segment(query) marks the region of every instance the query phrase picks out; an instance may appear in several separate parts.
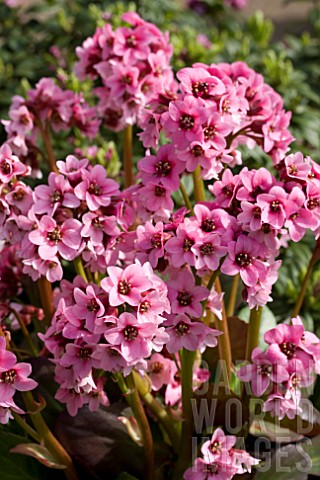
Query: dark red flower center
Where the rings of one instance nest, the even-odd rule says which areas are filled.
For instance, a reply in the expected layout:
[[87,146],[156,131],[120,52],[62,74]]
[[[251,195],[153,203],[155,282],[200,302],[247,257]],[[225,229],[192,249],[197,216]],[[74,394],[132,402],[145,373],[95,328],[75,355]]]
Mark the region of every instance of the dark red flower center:
[[221,452],[222,446],[221,442],[217,441],[216,441],[212,443],[209,448],[210,448],[210,449],[213,454],[219,454]]
[[99,309],[100,308],[98,303],[96,299],[94,298],[93,298],[89,300],[87,304],[87,310],[91,312],[97,312]]
[[276,200],[275,200],[271,202],[270,206],[270,210],[275,213],[279,212],[281,209],[281,205],[280,201]]
[[197,97],[208,94],[209,92],[209,84],[206,82],[197,82],[193,84],[192,89],[193,95]]
[[93,195],[98,196],[101,194],[101,187],[95,182],[91,182],[93,183],[90,183],[88,190],[89,193]]
[[156,186],[154,191],[156,196],[159,197],[165,197],[166,193],[166,189],[165,188],[158,185]]
[[196,157],[200,157],[203,156],[204,152],[204,149],[199,145],[195,145],[191,150],[192,155]]
[[204,132],[204,138],[206,141],[214,138],[217,132],[216,133],[216,128],[213,126],[208,126],[208,127],[204,129],[203,134]]
[[128,326],[124,328],[126,329],[123,330],[123,334],[126,340],[131,341],[135,340],[137,338],[138,334],[138,329],[135,327],[131,325]]
[[175,331],[178,336],[184,336],[189,332],[190,328],[190,326],[182,321],[180,321],[175,327]]
[[215,224],[214,220],[210,219],[211,218],[207,218],[203,220],[201,224],[201,228],[204,232],[208,233],[212,232],[215,228]]
[[270,376],[273,370],[273,369],[272,365],[268,364],[261,364],[263,365],[258,365],[257,369],[259,374],[263,375],[264,376]]
[[153,247],[158,249],[162,247],[162,235],[159,233],[155,233],[151,238],[151,244]]
[[86,347],[87,348],[82,348],[79,350],[77,355],[80,359],[85,360],[90,358],[92,353],[92,351],[91,349]]
[[55,190],[54,192],[50,194],[50,200],[52,204],[59,202],[61,202],[63,198],[62,192],[58,190]]
[[56,226],[53,230],[47,233],[47,240],[49,240],[57,244],[58,243],[60,242],[62,238],[62,234],[61,230],[59,226]]
[[24,198],[26,193],[24,189],[22,188],[18,188],[18,189],[14,191],[12,195],[15,201],[22,201]]
[[194,118],[193,116],[186,114],[182,114],[179,120],[179,125],[181,130],[190,130],[194,127],[195,123]]
[[11,166],[9,162],[5,161],[1,164],[1,169],[4,174],[9,174],[11,171]]
[[212,244],[213,243],[207,242],[200,247],[200,253],[205,256],[208,255],[210,255],[214,253],[214,248]]
[[192,303],[193,297],[191,293],[185,290],[183,290],[178,292],[177,300],[180,306],[188,306]]
[[288,359],[292,359],[296,354],[297,346],[292,342],[285,342],[280,345],[280,350],[286,355]]
[[240,253],[236,256],[235,260],[238,265],[242,267],[245,267],[252,266],[252,259],[250,255],[246,253]]
[[7,371],[1,373],[1,375],[0,379],[1,383],[9,384],[13,384],[17,376],[17,374],[15,370],[13,369],[11,369]]
[[185,252],[186,252],[190,251],[195,242],[191,239],[189,238],[185,238],[183,243],[183,247],[182,247]]
[[97,229],[98,230],[102,230],[104,228],[103,221],[98,217],[97,217],[93,219],[92,222],[93,227]]
[[140,303],[139,310],[140,313],[144,314],[148,312],[151,306],[150,302],[146,300],[144,300],[144,301]]
[[131,289],[131,284],[128,282],[124,280],[120,280],[118,284],[118,293],[122,294],[123,295],[128,295]]
[[161,177],[165,177],[169,175],[172,170],[172,168],[171,164],[167,161],[159,161],[155,166],[155,170],[157,174],[163,176]]
[[163,370],[164,366],[161,362],[153,362],[151,365],[151,369],[152,373],[156,374],[160,374]]

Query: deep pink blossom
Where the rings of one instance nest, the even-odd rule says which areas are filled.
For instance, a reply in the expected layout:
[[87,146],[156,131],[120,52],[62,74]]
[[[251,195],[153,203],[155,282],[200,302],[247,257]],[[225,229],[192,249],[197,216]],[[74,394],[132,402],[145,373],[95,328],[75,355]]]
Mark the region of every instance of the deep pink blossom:
[[187,270],[185,270],[180,272],[174,280],[173,279],[168,282],[168,294],[171,304],[172,312],[177,314],[181,313],[185,313],[197,318],[201,317],[202,309],[201,301],[208,297],[209,292],[205,287],[199,286],[195,286],[195,281],[193,275]]
[[109,301],[111,306],[118,306],[125,302],[131,305],[135,306],[139,304],[142,293],[152,287],[152,283],[147,277],[140,265],[135,264],[127,266],[124,270],[118,267],[108,267],[107,271],[109,276],[101,281],[101,286],[105,291],[109,293]]
[[75,187],[74,192],[79,199],[86,201],[90,210],[95,211],[101,206],[106,206],[110,205],[112,196],[118,195],[119,191],[119,185],[114,180],[106,178],[106,170],[100,165],[95,165],[91,171],[83,170],[82,173],[82,181]]
[[38,228],[29,233],[29,240],[35,245],[39,246],[38,252],[40,257],[44,260],[50,260],[58,253],[67,260],[72,260],[77,256],[81,243],[81,238],[80,234],[81,224],[78,220],[72,219],[68,219],[60,226],[55,220],[47,215],[43,215],[39,222]]

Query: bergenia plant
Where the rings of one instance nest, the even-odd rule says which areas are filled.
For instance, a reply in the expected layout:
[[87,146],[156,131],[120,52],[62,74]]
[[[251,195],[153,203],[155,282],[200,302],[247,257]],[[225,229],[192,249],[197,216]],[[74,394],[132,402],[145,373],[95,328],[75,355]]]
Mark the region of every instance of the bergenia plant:
[[[259,457],[243,447],[252,421],[249,408],[244,408],[236,438],[225,415],[216,416],[201,430],[195,421],[195,409],[211,399],[211,391],[223,410],[227,395],[246,406],[250,400],[260,398],[260,412],[280,420],[293,421],[301,412],[306,388],[313,384],[320,369],[320,339],[306,330],[299,314],[312,268],[320,256],[320,167],[309,157],[291,152],[290,113],[284,110],[282,97],[264,82],[263,77],[244,63],[196,64],[179,70],[175,79],[170,63],[173,49],[167,36],[132,12],[122,15],[125,25],[114,29],[108,22],[76,49],[75,75],[93,86],[89,104],[84,93],[68,90],[51,78],[43,78],[25,97],[13,96],[8,119],[3,121],[8,140],[0,147],[1,301],[0,376],[0,422],[6,424],[14,419],[41,448],[41,455],[50,456],[52,465],[62,467],[69,480],[78,478],[81,464],[49,430],[39,407],[45,408],[45,400],[38,396],[28,357],[46,356],[54,366],[55,399],[64,405],[70,417],[75,417],[84,406],[91,412],[109,407],[110,387],[116,383],[131,410],[125,423],[131,436],[142,448],[145,460],[143,478],[152,480],[160,467],[166,480],[227,480],[258,467]],[[272,300],[272,289],[281,266],[280,257],[291,242],[299,242],[308,230],[315,238],[315,249],[291,319],[265,332],[265,349],[258,342],[263,307]],[[55,142],[57,131],[80,136],[95,145],[95,135],[107,129],[123,133],[123,168],[120,175],[112,179],[104,165],[75,151],[56,161]],[[242,162],[242,147],[259,148],[272,159],[274,167],[251,168],[250,161]],[[137,124],[137,136],[146,150],[144,157],[132,160],[132,126]],[[170,454],[154,459],[154,426]],[[241,323],[236,315],[243,302],[250,310],[249,324]],[[239,356],[231,339],[240,336],[247,346]],[[224,371],[225,389],[216,379],[217,370]],[[17,347],[15,336],[25,336],[24,350]],[[34,446],[33,456],[40,457],[39,451]]]

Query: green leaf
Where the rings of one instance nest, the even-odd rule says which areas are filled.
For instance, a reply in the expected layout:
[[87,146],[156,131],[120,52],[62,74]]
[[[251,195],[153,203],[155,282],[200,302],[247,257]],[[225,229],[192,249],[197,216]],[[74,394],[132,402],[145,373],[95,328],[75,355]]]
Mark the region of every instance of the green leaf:
[[48,478],[46,469],[33,459],[25,456],[18,457],[10,453],[10,450],[19,444],[29,443],[28,442],[27,438],[22,436],[17,435],[1,430],[0,433],[0,470],[1,472],[0,477],[4,480],[45,480]]
[[10,450],[10,453],[15,453],[29,456],[34,458],[44,465],[49,468],[58,469],[65,469],[67,466],[59,464],[57,460],[45,446],[33,443],[23,443],[16,446]]

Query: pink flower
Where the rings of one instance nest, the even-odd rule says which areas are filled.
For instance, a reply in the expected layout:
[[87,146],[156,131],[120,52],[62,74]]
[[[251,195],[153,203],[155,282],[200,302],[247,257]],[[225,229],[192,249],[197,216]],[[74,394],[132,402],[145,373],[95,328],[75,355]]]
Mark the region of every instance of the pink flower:
[[222,332],[210,328],[202,322],[192,322],[188,316],[184,314],[180,314],[175,316],[171,322],[172,326],[166,328],[166,332],[169,334],[170,338],[166,345],[166,347],[169,353],[173,353],[177,352],[182,348],[186,348],[187,350],[194,351],[198,349],[204,350],[206,346],[215,347],[217,344],[216,336],[222,334]]
[[35,197],[34,210],[35,214],[43,214],[45,213],[49,215],[54,213],[58,207],[77,208],[80,204],[80,200],[72,193],[72,189],[68,181],[61,175],[51,172],[48,178],[48,185],[40,185],[35,188],[34,193]]
[[142,293],[152,287],[152,283],[146,276],[141,266],[134,264],[128,266],[123,270],[118,267],[108,267],[107,271],[109,276],[101,281],[101,286],[109,295],[109,301],[111,306],[117,306],[126,302],[130,305],[135,306],[139,304]]
[[3,144],[0,148],[0,181],[7,184],[11,181],[14,176],[23,175],[27,173],[27,167],[21,163],[17,156],[13,155],[11,149],[8,144]]
[[231,462],[229,451],[236,443],[236,437],[232,435],[225,435],[221,428],[217,428],[214,432],[210,440],[206,441],[201,448],[201,452],[204,457],[205,462],[209,464],[218,460],[219,460],[225,464],[230,464]]
[[103,242],[104,234],[109,237],[116,237],[120,234],[120,230],[117,225],[117,221],[116,217],[112,215],[108,216],[98,215],[100,214],[90,212],[83,215],[82,220],[84,225],[81,231],[81,236],[85,238],[90,237],[93,246],[100,246]]
[[147,362],[147,369],[148,375],[151,381],[153,391],[158,391],[164,385],[170,383],[171,375],[171,371],[173,362],[169,359],[158,353],[154,353],[151,357]]
[[101,301],[98,297],[93,286],[89,285],[86,288],[85,292],[79,288],[75,288],[73,292],[74,299],[76,303],[72,308],[72,314],[78,318],[85,320],[85,325],[88,330],[93,333],[95,329],[95,323],[97,318],[101,317],[105,314],[105,310],[104,306]]
[[278,344],[281,352],[287,357],[288,363],[288,369],[289,373],[302,372],[307,369],[308,371],[313,365],[313,358],[306,351],[302,349],[305,329],[302,324],[289,325],[285,324],[280,324],[274,328],[266,332],[264,336],[265,342],[271,345]]
[[164,247],[166,240],[170,238],[170,234],[163,231],[163,222],[158,222],[154,227],[150,222],[146,222],[145,226],[139,225],[136,230],[137,238],[136,242],[135,247],[138,253],[137,258],[144,263],[145,261],[149,261],[151,266],[154,268],[158,265],[158,260],[164,256]]
[[96,345],[90,345],[82,343],[80,344],[76,344],[68,343],[65,348],[65,352],[60,359],[61,365],[68,368],[72,368],[74,373],[75,379],[80,379],[86,377],[90,372],[93,366],[97,366],[100,364],[92,356],[96,348]]
[[231,241],[228,246],[228,256],[224,261],[221,267],[221,272],[227,275],[235,275],[239,273],[244,283],[250,287],[256,285],[258,280],[265,279],[267,271],[265,266],[261,260],[257,258],[261,250],[261,246],[254,240],[241,234],[236,241],[237,242]]
[[165,245],[165,249],[170,255],[170,259],[174,267],[178,268],[185,264],[191,266],[195,266],[195,256],[192,250],[193,245],[195,244],[198,237],[197,226],[188,219],[185,219],[185,223],[180,224],[177,229],[176,233],[176,237],[173,237],[168,240]]
[[183,100],[178,100],[170,103],[168,112],[164,118],[164,129],[167,134],[171,138],[173,142],[179,149],[183,149],[187,147],[189,143],[196,141],[202,141],[203,137],[202,129],[202,125],[206,120],[206,114],[203,102],[188,94]]
[[16,357],[13,353],[6,350],[6,341],[4,337],[0,337],[0,403],[11,402],[12,398],[16,391],[28,391],[34,389],[38,384],[32,379],[28,378],[31,373],[31,365],[27,363],[21,362],[17,363]]
[[197,270],[206,269],[213,271],[217,270],[219,268],[220,258],[225,256],[228,252],[228,248],[224,246],[221,246],[221,237],[218,235],[213,233],[205,236],[199,237],[194,245],[191,249],[196,256],[195,266]]
[[100,165],[95,165],[91,171],[82,170],[82,177],[83,181],[76,186],[74,190],[75,194],[79,199],[87,202],[89,210],[95,211],[102,206],[106,206],[110,205],[112,196],[118,195],[119,191],[119,185],[114,180],[106,178],[106,170]]
[[57,161],[56,163],[60,173],[66,176],[72,185],[74,185],[74,182],[78,182],[81,178],[82,170],[86,168],[88,164],[88,159],[84,158],[80,160],[72,155],[68,155],[65,161]]
[[174,280],[168,281],[168,296],[171,303],[172,313],[186,313],[193,317],[199,318],[202,313],[202,306],[200,302],[208,297],[209,292],[205,287],[199,286],[195,286],[195,281],[193,275],[187,270],[182,270]]
[[130,363],[149,356],[153,347],[152,340],[156,334],[157,328],[154,323],[141,322],[133,315],[129,313],[122,313],[117,320],[117,326],[109,329],[105,334],[106,340],[112,345],[116,345],[120,347],[120,351],[124,358]]
[[217,462],[208,463],[203,459],[199,457],[195,461],[193,466],[186,470],[183,476],[184,480],[231,480],[233,476],[237,473],[237,469],[230,464],[228,464]]
[[78,220],[72,219],[66,220],[62,225],[58,225],[56,221],[47,215],[44,215],[40,220],[37,229],[30,232],[29,237],[30,242],[39,246],[38,252],[40,257],[44,260],[50,260],[59,253],[64,259],[71,261],[77,256],[81,243],[81,239],[80,232],[81,224]]
[[217,77],[210,75],[206,69],[200,67],[196,68],[195,67],[191,68],[184,68],[178,71],[177,76],[181,83],[183,89],[185,93],[191,94],[197,98],[200,97],[203,99],[212,99],[217,96],[224,94],[226,92],[226,88],[223,82]]
[[307,228],[314,230],[318,227],[319,223],[319,219],[309,210],[304,207],[305,202],[306,198],[302,190],[298,187],[294,187],[289,195],[289,200],[292,202],[290,210],[288,213],[289,214],[285,223],[285,227],[287,227],[289,231],[290,237],[293,241],[297,242],[301,240],[304,235]]
[[228,124],[222,122],[220,114],[216,113],[211,113],[207,120],[206,124],[203,128],[203,136],[204,142],[219,151],[223,150],[227,147],[225,137],[232,132],[232,127]]
[[255,348],[252,353],[252,358],[253,364],[241,367],[237,374],[238,378],[246,382],[250,381],[251,383],[252,390],[255,396],[259,397],[266,391],[270,384],[270,382],[283,383],[289,379],[289,374],[286,367],[287,367],[288,363],[286,356],[282,353],[278,345],[272,345],[264,354],[260,348]]
[[277,390],[269,396],[263,406],[263,412],[270,412],[271,416],[276,416],[280,421],[287,415],[289,419],[293,419],[297,414],[302,412],[301,408],[296,406],[293,400],[289,400],[284,397],[280,390]]
[[144,184],[147,185],[149,181],[155,181],[160,183],[172,191],[178,190],[180,183],[180,175],[184,168],[183,164],[176,155],[172,145],[163,145],[158,150],[156,156],[150,155],[145,157],[138,162],[138,166],[141,178]]
[[294,179],[298,179],[300,180],[307,181],[307,180],[312,168],[310,163],[306,161],[308,159],[304,159],[302,152],[296,152],[298,153],[287,155],[284,160],[286,168],[286,172],[288,176]]
[[257,203],[261,208],[262,213],[261,214],[262,221],[271,225],[276,228],[281,228],[283,225],[289,212],[294,206],[288,195],[282,187],[275,186],[270,189],[269,194],[262,194],[258,195],[257,199]]

